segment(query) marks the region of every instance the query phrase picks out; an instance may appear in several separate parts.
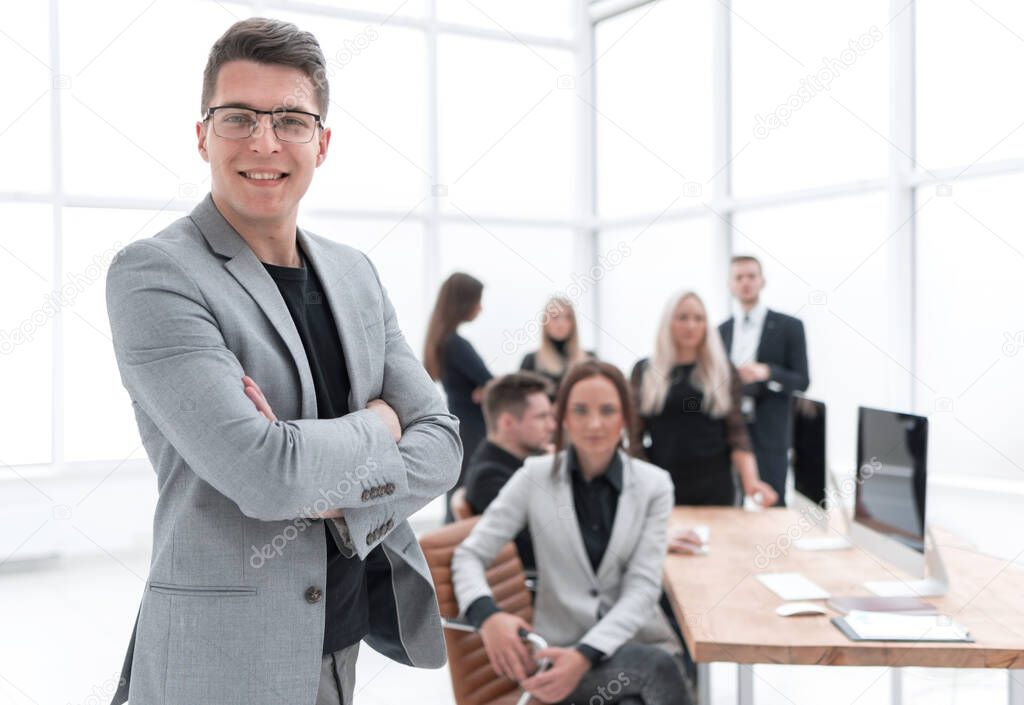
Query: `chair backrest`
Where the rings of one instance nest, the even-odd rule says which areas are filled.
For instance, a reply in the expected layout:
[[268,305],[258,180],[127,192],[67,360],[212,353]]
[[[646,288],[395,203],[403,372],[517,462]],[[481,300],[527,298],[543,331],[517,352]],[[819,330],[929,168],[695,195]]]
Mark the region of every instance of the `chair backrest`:
[[[483,705],[501,702],[514,703],[521,691],[514,681],[498,676],[491,668],[480,636],[474,632],[445,628],[445,637],[449,667],[456,705]],[[451,559],[456,548],[468,535],[480,517],[475,517],[450,524],[421,536],[420,544],[428,562],[436,592],[441,615],[446,620],[453,620],[459,613],[451,578]],[[509,542],[501,549],[493,562],[487,569],[486,576],[496,602],[502,610],[515,614],[532,624],[533,612],[531,598],[526,586],[524,571],[513,542]]]
[[450,507],[452,515],[456,520],[468,519],[474,515],[473,510],[466,499],[466,494],[465,487],[461,486],[454,491],[450,499]]

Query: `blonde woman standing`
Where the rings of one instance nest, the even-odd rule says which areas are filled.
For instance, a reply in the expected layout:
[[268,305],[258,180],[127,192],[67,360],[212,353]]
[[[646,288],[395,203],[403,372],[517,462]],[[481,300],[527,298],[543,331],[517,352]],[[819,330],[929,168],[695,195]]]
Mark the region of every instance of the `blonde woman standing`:
[[665,307],[656,336],[653,356],[638,362],[632,371],[631,382],[638,403],[644,452],[651,462],[669,471],[675,487],[675,504],[680,505],[733,505],[737,496],[732,468],[737,470],[744,494],[758,498],[764,506],[775,504],[778,498],[774,490],[760,479],[755,458],[740,407],[741,382],[726,353],[717,329],[708,326],[705,305],[695,292],[681,292],[670,299]]
[[566,297],[552,296],[545,305],[542,319],[543,323],[541,342],[538,350],[527,354],[521,362],[521,370],[534,372],[547,378],[552,384],[550,396],[553,402],[559,386],[563,377],[571,365],[593,357],[592,353],[585,351],[581,348],[574,307]]

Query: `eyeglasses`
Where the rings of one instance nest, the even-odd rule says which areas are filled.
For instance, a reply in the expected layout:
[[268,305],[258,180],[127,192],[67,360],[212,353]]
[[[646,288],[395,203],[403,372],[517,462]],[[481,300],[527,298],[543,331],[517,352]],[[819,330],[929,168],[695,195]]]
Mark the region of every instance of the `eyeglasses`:
[[253,135],[260,123],[259,115],[271,115],[272,130],[279,141],[293,143],[307,143],[311,141],[318,126],[322,127],[321,115],[303,111],[289,110],[276,110],[272,111],[256,110],[231,106],[209,107],[203,122],[212,121],[214,133],[221,138],[236,140],[247,139]]

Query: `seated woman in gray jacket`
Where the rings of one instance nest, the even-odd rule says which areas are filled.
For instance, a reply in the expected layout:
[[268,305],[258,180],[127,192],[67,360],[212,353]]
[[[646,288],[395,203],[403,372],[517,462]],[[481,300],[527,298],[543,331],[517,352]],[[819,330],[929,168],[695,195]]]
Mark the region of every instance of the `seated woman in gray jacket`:
[[[629,455],[622,448],[628,429],[635,429],[635,412],[623,374],[611,364],[589,360],[574,365],[563,380],[556,403],[556,453],[529,459],[514,473],[454,555],[452,564],[454,588],[461,612],[478,627],[493,670],[520,683],[525,690],[544,703],[588,703],[595,695],[603,701],[662,705],[691,702],[679,655],[681,648],[659,607],[662,567],[667,549],[667,524],[673,504],[673,485],[666,471]],[[533,625],[496,608],[484,572],[502,546],[528,525],[532,536],[538,579]],[[553,646],[533,656],[551,658],[551,669],[534,674],[534,661],[518,635],[519,628],[533,629]]]

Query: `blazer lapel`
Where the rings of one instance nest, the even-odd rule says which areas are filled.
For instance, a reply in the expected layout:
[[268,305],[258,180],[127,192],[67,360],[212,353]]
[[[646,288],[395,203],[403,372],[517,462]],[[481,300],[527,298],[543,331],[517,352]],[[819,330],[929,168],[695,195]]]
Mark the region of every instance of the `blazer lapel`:
[[777,322],[772,311],[768,310],[766,314],[756,355],[757,361],[764,361],[765,357],[765,353],[775,336]]
[[341,260],[330,250],[299,228],[297,234],[298,241],[307,256],[308,263],[314,268],[324,289],[330,311],[333,316],[344,354],[350,382],[349,409],[354,410],[362,409],[368,401],[366,387],[369,350],[364,328],[350,281],[348,269],[351,265]]
[[600,563],[597,574],[599,577],[607,570],[616,565],[612,557],[624,553],[630,553],[632,546],[632,530],[642,518],[639,514],[636,480],[630,459],[621,453],[623,466],[623,474],[622,489],[619,496],[611,533],[608,545]]
[[312,376],[305,350],[287,307],[275,283],[247,243],[218,211],[210,195],[205,198],[189,215],[216,253],[229,258],[224,266],[246,290],[261,308],[281,338],[290,354],[298,372],[301,390],[301,418],[317,418],[317,406]]
[[734,323],[735,319],[730,317],[724,324],[722,330],[722,340],[727,357],[731,353],[733,333]]

